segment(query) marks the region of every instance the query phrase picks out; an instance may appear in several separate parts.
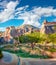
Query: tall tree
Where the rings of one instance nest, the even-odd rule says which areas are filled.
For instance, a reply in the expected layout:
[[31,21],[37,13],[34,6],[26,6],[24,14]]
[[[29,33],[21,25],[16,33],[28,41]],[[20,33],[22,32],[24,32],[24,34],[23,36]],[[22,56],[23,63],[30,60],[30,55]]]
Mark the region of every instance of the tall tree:
[[0,49],[0,60],[3,56],[2,51]]

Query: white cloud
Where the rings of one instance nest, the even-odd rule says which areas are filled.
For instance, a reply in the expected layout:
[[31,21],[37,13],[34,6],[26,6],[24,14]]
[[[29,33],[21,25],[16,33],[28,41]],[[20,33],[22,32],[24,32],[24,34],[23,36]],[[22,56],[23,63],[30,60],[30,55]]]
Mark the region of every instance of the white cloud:
[[7,3],[6,9],[3,10],[5,11],[0,12],[0,22],[4,22],[8,20],[13,18],[14,16],[14,14],[13,14],[15,11],[15,7],[17,6],[18,2],[16,1],[17,2],[9,1],[11,2]]
[[19,14],[21,15],[17,18],[19,19],[23,19],[24,21],[23,25],[24,24],[28,24],[36,26],[39,26],[41,24],[38,22],[38,18],[39,19],[41,18],[37,15],[30,12],[26,12],[22,14]]
[[41,8],[43,7],[37,7],[39,8],[35,8],[31,11],[33,12],[41,17],[42,16],[49,17],[47,16],[52,16],[52,15],[56,16],[56,9],[53,9],[53,7]]
[[26,11],[26,9],[30,6],[28,5],[24,6],[16,9],[15,13],[16,11],[15,15],[16,17],[16,15],[21,13],[25,11]]
[[25,10],[30,6],[28,5],[18,8],[17,9],[18,11]]
[[5,0],[1,2],[0,3],[1,8],[6,8],[6,6],[8,2]]
[[41,24],[40,25],[39,21],[43,15],[43,17],[53,16],[51,15],[56,16],[56,9],[53,9],[53,7],[41,8],[43,7],[34,7],[32,10],[28,11],[26,11],[26,10],[22,8],[23,9],[23,13],[16,14],[18,15],[18,19],[23,19],[24,21],[23,25],[24,24],[29,24],[39,27]]

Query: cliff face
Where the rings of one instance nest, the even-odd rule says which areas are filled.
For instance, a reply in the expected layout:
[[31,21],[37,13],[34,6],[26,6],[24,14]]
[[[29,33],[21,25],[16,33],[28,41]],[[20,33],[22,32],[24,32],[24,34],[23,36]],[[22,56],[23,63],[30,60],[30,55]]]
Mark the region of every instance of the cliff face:
[[34,31],[39,32],[39,28],[35,27],[31,25],[22,25],[22,26],[15,28],[14,28],[10,30],[10,34],[12,37],[16,37],[21,35],[28,34],[34,32]]

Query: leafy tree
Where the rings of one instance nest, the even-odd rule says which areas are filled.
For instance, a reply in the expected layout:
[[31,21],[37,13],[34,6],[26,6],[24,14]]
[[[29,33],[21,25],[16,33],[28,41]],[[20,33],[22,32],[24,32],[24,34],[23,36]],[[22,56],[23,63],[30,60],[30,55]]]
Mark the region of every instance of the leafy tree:
[[19,40],[21,43],[25,43],[29,42],[29,37],[27,35],[23,35],[19,37]]
[[54,29],[56,32],[56,25],[54,25]]
[[40,38],[40,33],[34,32],[32,33],[27,35],[23,35],[19,37],[19,41],[22,43],[30,43],[33,50],[35,43],[39,42]]
[[40,37],[40,34],[35,32],[27,35],[23,35],[19,37],[19,39],[21,43],[25,43],[30,42],[30,43],[34,42],[38,42]]
[[56,33],[52,33],[54,34],[49,34],[48,37],[51,43],[52,42],[53,43],[53,47],[54,49],[54,44],[56,44]]

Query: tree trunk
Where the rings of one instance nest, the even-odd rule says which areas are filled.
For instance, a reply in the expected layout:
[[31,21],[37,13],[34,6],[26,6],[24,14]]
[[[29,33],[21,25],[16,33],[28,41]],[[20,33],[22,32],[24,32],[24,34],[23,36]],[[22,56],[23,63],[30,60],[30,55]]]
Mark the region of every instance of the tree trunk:
[[2,51],[0,49],[0,60],[3,56]]

